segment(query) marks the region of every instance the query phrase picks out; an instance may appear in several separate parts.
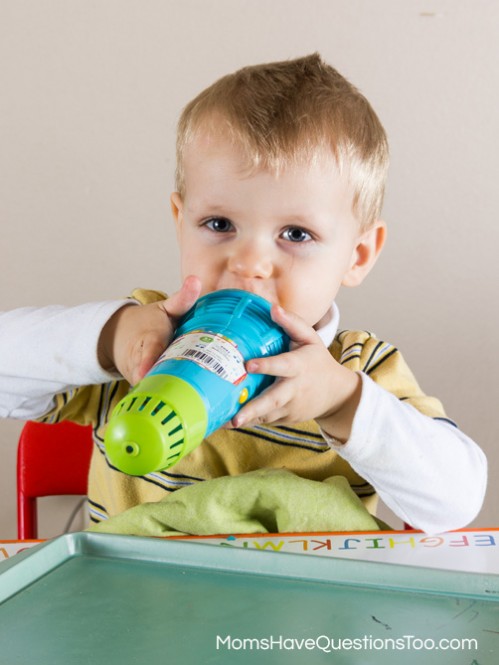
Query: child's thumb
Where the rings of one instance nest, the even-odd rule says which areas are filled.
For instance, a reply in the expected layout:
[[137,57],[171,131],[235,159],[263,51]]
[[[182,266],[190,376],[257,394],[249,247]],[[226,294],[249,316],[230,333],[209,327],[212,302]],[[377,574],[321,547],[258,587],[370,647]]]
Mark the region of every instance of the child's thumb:
[[180,289],[163,303],[162,304],[165,312],[171,317],[178,318],[185,314],[194,304],[200,295],[202,286],[201,281],[196,275],[189,275],[184,281]]

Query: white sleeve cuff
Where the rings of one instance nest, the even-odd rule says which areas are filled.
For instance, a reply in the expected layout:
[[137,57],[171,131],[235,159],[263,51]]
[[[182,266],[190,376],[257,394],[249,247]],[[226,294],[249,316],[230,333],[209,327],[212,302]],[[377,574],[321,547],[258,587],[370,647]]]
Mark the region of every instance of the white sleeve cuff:
[[120,377],[116,373],[105,371],[98,362],[97,349],[100,334],[105,324],[118,309],[135,301],[123,300],[119,301],[86,304],[75,307],[51,306],[40,308],[22,308],[0,314],[0,416],[23,419],[39,417],[51,409],[54,395],[79,386],[103,383]]
[[426,532],[433,533],[461,528],[474,519],[481,508],[486,488],[487,466],[485,455],[475,443],[458,429],[447,422],[433,419],[422,414],[410,405],[403,402],[376,384],[364,374],[360,373],[362,380],[362,394],[349,439],[345,444],[336,443],[323,431],[325,439],[364,479],[372,484],[385,504],[407,523]]

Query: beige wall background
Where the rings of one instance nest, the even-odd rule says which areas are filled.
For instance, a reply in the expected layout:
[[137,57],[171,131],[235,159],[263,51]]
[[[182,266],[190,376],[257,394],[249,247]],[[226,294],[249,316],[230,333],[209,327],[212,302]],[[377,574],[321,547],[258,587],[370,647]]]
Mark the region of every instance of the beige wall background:
[[[384,123],[391,142],[392,164],[385,209],[390,235],[382,259],[362,289],[344,291],[340,297],[342,326],[367,328],[400,347],[427,393],[441,397],[450,416],[488,452],[490,480],[485,506],[475,526],[498,526],[499,425],[498,414],[497,304],[499,224],[498,150],[499,62],[499,5],[493,0],[238,0],[0,0],[0,311],[24,305],[69,304],[126,296],[136,285],[173,291],[179,286],[177,256],[169,207],[174,167],[174,128],[180,108],[196,93],[222,74],[247,64],[294,57],[317,50],[368,96]],[[0,423],[1,452],[0,491],[0,538],[15,537],[15,452],[20,423],[5,420]],[[74,502],[44,499],[41,533],[48,536],[61,531]]]

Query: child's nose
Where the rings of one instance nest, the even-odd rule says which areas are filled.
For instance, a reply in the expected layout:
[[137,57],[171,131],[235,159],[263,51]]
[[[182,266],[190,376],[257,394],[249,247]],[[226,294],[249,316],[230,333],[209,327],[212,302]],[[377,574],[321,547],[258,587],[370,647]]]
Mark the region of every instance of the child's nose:
[[273,273],[273,262],[271,257],[260,247],[245,242],[235,249],[229,258],[228,265],[229,271],[238,276],[247,279],[255,278],[266,279],[270,278]]

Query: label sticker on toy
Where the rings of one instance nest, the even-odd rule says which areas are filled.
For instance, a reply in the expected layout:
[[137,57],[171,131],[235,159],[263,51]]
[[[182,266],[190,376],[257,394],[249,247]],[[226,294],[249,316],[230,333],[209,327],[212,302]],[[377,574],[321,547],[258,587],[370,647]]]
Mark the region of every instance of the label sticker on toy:
[[239,383],[247,375],[244,364],[244,359],[234,342],[218,334],[201,331],[196,331],[180,336],[171,344],[157,361],[156,365],[166,359],[187,359],[193,361],[224,379],[234,384]]

